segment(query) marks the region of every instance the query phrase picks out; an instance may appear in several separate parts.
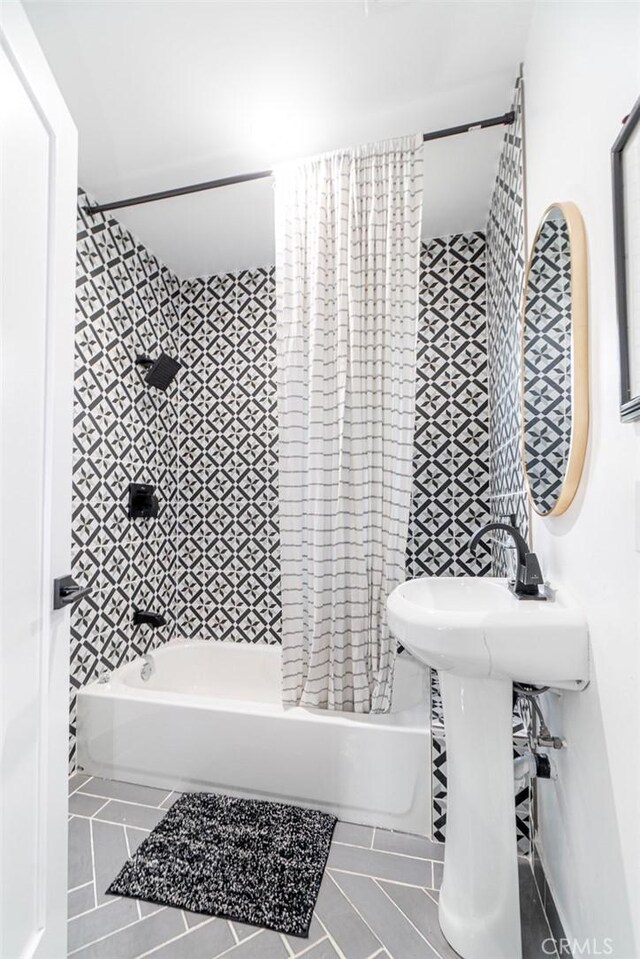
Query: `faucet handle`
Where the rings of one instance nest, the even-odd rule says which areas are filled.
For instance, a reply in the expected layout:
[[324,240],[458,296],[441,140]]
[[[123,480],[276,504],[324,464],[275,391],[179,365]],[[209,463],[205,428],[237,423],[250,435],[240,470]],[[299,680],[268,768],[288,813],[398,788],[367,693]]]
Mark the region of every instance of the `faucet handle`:
[[543,584],[543,578],[539,562],[536,553],[529,552],[525,555],[524,562],[523,581],[526,586],[538,586]]

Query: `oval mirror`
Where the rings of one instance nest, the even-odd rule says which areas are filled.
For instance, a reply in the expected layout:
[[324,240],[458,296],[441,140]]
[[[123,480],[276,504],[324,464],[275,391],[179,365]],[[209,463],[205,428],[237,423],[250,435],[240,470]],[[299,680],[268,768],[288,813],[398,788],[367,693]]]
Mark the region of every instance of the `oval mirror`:
[[574,203],[554,203],[545,211],[533,242],[526,271],[523,301],[521,350],[521,451],[528,494],[533,507],[540,515],[556,515],[565,511],[575,496],[584,463],[588,429],[587,266],[584,226],[580,212]]

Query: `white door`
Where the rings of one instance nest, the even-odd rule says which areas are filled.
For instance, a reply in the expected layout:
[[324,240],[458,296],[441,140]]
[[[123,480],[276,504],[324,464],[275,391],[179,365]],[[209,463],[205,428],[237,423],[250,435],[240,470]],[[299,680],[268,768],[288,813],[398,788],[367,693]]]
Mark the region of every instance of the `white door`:
[[70,571],[72,396],[76,165],[76,133],[70,117],[20,4],[3,0],[0,4],[0,719],[0,956],[4,959],[62,959],[66,954],[66,801],[69,610],[53,611],[53,579]]

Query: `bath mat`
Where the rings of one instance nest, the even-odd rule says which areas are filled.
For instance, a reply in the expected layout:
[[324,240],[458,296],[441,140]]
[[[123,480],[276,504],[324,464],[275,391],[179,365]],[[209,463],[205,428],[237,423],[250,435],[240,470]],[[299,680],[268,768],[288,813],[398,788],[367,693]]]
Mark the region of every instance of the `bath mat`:
[[285,804],[204,793],[187,793],[176,802],[128,861],[107,890],[109,894],[130,897],[241,922],[307,938],[312,916],[329,851],[336,818],[322,812]]

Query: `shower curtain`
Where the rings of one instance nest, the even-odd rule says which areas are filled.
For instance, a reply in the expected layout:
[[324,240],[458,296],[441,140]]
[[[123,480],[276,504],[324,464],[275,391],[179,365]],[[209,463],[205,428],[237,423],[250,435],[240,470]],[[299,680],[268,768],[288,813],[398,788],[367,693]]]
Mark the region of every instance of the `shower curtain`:
[[403,577],[412,480],[419,257],[422,202],[422,137],[410,137],[324,155],[284,166],[275,171],[276,225],[277,373],[279,433],[279,489],[283,650],[282,693],[284,705],[301,705],[359,712],[384,711],[390,708],[395,646],[386,626],[386,598]]

